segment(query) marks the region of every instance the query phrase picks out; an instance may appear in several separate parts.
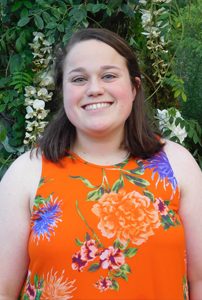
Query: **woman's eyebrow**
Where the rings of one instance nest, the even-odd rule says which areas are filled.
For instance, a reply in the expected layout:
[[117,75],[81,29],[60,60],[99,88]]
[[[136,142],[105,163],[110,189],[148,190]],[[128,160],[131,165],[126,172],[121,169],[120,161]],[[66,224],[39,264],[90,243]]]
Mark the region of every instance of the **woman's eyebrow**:
[[[112,65],[105,65],[101,67],[101,70],[105,70],[114,69],[121,70],[118,66]],[[76,72],[86,72],[86,69],[82,67],[78,67],[78,68],[73,69],[68,72],[68,74],[70,74]]]

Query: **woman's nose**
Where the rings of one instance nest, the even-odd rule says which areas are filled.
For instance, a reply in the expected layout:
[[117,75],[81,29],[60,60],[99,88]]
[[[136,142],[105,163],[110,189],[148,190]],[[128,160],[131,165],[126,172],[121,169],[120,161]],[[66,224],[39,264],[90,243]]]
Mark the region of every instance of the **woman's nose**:
[[89,81],[87,87],[87,96],[90,97],[95,97],[103,94],[104,92],[104,88],[102,84],[99,79],[93,79]]

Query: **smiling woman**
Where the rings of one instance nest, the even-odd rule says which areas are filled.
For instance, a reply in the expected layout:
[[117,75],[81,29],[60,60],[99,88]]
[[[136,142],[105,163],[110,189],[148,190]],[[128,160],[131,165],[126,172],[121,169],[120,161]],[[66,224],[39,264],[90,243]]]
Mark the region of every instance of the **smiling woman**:
[[66,47],[59,52],[55,64],[56,95],[63,99],[60,110],[50,123],[38,143],[38,149],[23,155],[15,161],[6,174],[1,183],[0,238],[1,245],[0,252],[0,300],[31,299],[123,300],[202,300],[202,260],[201,219],[199,214],[202,209],[202,180],[201,171],[192,157],[183,147],[168,141],[162,141],[161,137],[154,132],[148,123],[144,108],[144,99],[141,84],[141,77],[136,57],[124,40],[114,33],[104,29],[84,29],[75,33]]

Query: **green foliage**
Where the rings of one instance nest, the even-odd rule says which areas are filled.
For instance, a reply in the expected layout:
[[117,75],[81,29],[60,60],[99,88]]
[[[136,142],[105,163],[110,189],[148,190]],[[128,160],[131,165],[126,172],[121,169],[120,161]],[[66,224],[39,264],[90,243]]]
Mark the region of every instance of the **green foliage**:
[[[144,76],[144,82],[146,93],[150,97],[152,105],[162,108],[162,107],[179,106],[179,99],[186,100],[186,94],[189,102],[191,93],[196,100],[199,108],[199,97],[202,84],[198,85],[201,76],[199,59],[202,55],[198,42],[200,22],[201,8],[197,11],[196,1],[176,1],[177,5],[164,4],[168,12],[158,17],[155,21],[172,22],[175,29],[174,38],[174,44],[168,44],[169,55],[160,51],[152,56],[146,45],[147,40],[143,33],[140,5],[138,0],[94,0],[90,1],[72,0],[0,0],[0,12],[2,25],[0,29],[0,67],[0,152],[1,174],[5,170],[11,161],[26,150],[23,142],[25,135],[25,87],[39,83],[40,67],[35,66],[32,45],[35,32],[42,32],[49,44],[54,46],[61,43],[66,44],[73,32],[80,28],[91,27],[104,27],[116,32],[126,39],[132,47],[136,50]],[[157,84],[155,76],[152,71],[154,64],[159,57],[169,64],[161,84]],[[187,41],[178,46],[179,35],[183,25],[185,29],[183,39]],[[181,12],[179,13],[178,5],[184,9],[186,18],[181,20]],[[154,9],[152,1],[147,1],[146,9]],[[173,69],[169,69],[175,53],[178,49]],[[164,27],[161,34],[169,39],[169,33]],[[188,8],[196,17],[188,20]],[[194,68],[191,67],[191,61],[195,59]],[[191,32],[195,33],[188,39],[184,39],[187,35],[191,36]],[[193,23],[193,26],[184,24],[189,21]],[[191,57],[189,53],[190,46],[193,51]],[[163,5],[157,4],[156,9]],[[199,151],[196,146],[193,151]],[[191,60],[187,64],[187,57]],[[192,6],[187,8],[188,3]],[[196,107],[196,102],[192,101]],[[194,31],[193,27],[198,28]],[[48,64],[52,63],[51,59]],[[183,67],[187,65],[187,69]]]
[[183,115],[187,118],[196,119],[202,126],[202,103],[201,99],[202,91],[202,32],[201,28],[202,28],[202,1],[195,1],[195,4],[185,7],[178,12],[180,12],[179,16],[175,18],[175,26],[172,31],[173,46],[176,51],[175,57],[173,63],[173,72],[184,81],[184,86],[185,92],[187,96],[187,101],[185,102],[182,101],[180,105]]

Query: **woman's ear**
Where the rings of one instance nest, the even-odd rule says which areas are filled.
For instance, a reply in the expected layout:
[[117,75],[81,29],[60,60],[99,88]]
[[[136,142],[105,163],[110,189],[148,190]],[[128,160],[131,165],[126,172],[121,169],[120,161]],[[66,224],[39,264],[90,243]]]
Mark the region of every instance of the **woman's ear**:
[[136,89],[139,89],[141,85],[141,81],[140,77],[137,77],[136,75],[135,79],[135,83]]
[[136,76],[134,80],[133,88],[134,100],[135,98],[135,97],[139,88],[140,88],[141,84],[141,79],[140,78]]

